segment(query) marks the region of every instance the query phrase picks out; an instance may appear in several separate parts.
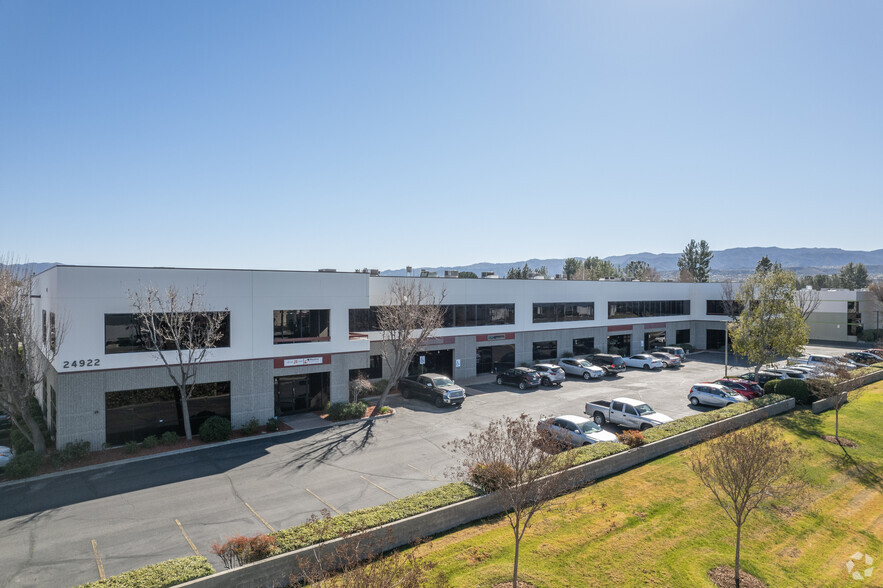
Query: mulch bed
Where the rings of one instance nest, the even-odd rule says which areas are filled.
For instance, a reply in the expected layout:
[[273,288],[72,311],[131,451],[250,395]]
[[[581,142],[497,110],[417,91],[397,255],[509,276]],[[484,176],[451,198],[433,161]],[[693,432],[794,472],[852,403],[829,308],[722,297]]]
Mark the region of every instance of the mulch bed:
[[839,442],[837,437],[829,435],[823,435],[822,439],[830,443],[837,444],[847,447],[854,448],[859,446],[857,442],[841,437],[839,437]]
[[[735,572],[734,568],[727,566],[720,566],[708,571],[708,575],[712,582],[719,588],[735,588]],[[741,569],[740,572],[740,584],[742,588],[766,588],[766,586],[762,581]]]

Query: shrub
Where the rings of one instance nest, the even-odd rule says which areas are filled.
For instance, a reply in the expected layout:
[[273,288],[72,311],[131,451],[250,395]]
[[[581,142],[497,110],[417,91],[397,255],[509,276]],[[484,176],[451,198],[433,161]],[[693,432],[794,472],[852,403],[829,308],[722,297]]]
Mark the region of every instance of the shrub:
[[142,447],[146,449],[150,449],[156,447],[159,443],[159,439],[155,435],[151,435],[143,439],[142,443]]
[[267,420],[266,424],[266,428],[267,432],[275,432],[279,430],[278,422],[276,416]]
[[476,463],[469,471],[469,477],[471,482],[476,486],[486,492],[494,492],[504,487],[508,487],[514,482],[515,476],[515,472],[513,468],[504,462]]
[[378,395],[382,394],[388,384],[388,379],[382,378],[373,383],[374,393]]
[[328,406],[328,420],[337,421],[359,419],[363,418],[368,407],[368,404],[364,402],[358,402],[354,403],[333,403]]
[[628,448],[621,443],[615,442],[606,442],[602,443],[597,443],[569,450],[573,454],[572,463],[568,463],[571,458],[561,460],[559,469],[568,466],[576,466],[627,450]]
[[140,449],[139,445],[135,440],[130,440],[125,443],[125,449],[126,453],[133,454],[137,453]]
[[211,416],[199,427],[199,434],[201,441],[206,442],[225,441],[229,439],[232,433],[232,426],[230,420],[219,416]]
[[570,358],[574,357],[574,353],[569,351],[562,353],[561,357],[564,358]]
[[375,390],[374,386],[367,378],[360,374],[358,378],[349,382],[350,401],[355,402],[364,397],[373,394]]
[[694,347],[690,344],[688,343],[684,343],[677,346],[681,347],[685,352],[687,352],[688,353],[694,351]]
[[67,443],[64,449],[56,451],[52,456],[52,464],[57,468],[76,460],[86,457],[91,452],[91,444],[87,441],[73,442]]
[[252,435],[258,432],[260,427],[259,423],[256,418],[253,417],[242,429],[243,434],[248,435]]
[[595,347],[591,349],[590,354],[592,355],[599,354],[601,353],[601,349],[596,347]]
[[[10,445],[15,453],[22,453],[34,449],[32,441],[13,424],[10,431]],[[50,441],[50,434],[43,415],[41,406],[35,397],[29,396],[27,402],[27,406],[31,415],[37,423],[43,435],[44,440]]]
[[775,393],[781,395],[793,397],[797,404],[809,404],[814,398],[808,385],[804,380],[796,379],[787,379],[779,381],[775,388]]
[[176,444],[179,438],[177,433],[173,431],[167,431],[162,434],[160,438],[160,442],[164,445],[171,445]]
[[774,379],[765,383],[763,387],[764,395],[773,394],[777,394],[776,390],[778,385],[782,380],[778,379]]
[[166,588],[213,574],[214,570],[206,558],[199,556],[189,556],[191,557],[178,558],[140,568],[101,580],[81,585],[76,588]]
[[5,469],[6,476],[10,479],[18,479],[33,476],[43,461],[42,457],[32,450],[27,450],[20,453],[16,453],[7,465]]
[[643,433],[638,430],[626,430],[622,433],[617,435],[618,440],[630,448],[636,448],[645,444],[645,438]]
[[381,415],[388,414],[392,412],[392,408],[389,406],[385,405],[381,407],[380,413]]
[[241,565],[251,563],[274,555],[276,551],[275,545],[276,537],[261,534],[253,537],[237,536],[230,538],[222,545],[215,542],[211,545],[212,552],[219,556],[228,570]]

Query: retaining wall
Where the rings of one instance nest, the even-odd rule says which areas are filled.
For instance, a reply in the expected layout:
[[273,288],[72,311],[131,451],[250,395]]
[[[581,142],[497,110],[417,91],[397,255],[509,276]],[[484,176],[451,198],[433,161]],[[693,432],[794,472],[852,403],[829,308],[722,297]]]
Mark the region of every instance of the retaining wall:
[[[852,390],[883,380],[883,370],[878,370],[877,372],[865,375],[848,381],[841,384],[842,387],[847,390]],[[814,414],[818,414],[834,408],[837,397],[832,397],[813,402],[810,408]],[[848,392],[844,392],[848,396]]]
[[[426,538],[475,521],[499,514],[506,511],[496,494],[489,494],[437,509],[372,529],[359,536],[358,555],[365,557],[411,544],[420,539]],[[711,436],[730,431],[794,409],[794,398],[789,399],[630,450],[577,466],[567,472],[568,480],[573,488],[584,486],[593,480],[615,474],[667,454],[695,444]],[[218,573],[180,585],[182,587],[207,588],[272,588],[288,586],[290,574],[298,572],[303,565],[320,560],[327,564],[335,561],[335,549],[342,540],[338,539],[276,556],[262,561]]]

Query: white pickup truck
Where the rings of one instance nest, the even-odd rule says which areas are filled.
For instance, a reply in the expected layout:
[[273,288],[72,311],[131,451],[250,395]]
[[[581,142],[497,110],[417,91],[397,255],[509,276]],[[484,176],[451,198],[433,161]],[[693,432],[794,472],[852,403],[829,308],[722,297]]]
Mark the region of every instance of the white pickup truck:
[[657,412],[647,404],[642,401],[628,398],[617,398],[612,401],[598,401],[586,403],[585,408],[585,414],[592,418],[596,424],[600,425],[609,422],[623,426],[624,428],[644,430],[674,420],[666,415]]

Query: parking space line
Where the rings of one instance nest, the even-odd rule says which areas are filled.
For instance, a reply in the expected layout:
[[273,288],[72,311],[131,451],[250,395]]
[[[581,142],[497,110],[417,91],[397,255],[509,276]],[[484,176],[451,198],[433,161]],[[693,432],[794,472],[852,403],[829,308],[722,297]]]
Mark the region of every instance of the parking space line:
[[445,480],[442,480],[425,471],[418,468],[410,464],[406,464],[409,465],[407,466],[422,474],[429,477],[430,478],[440,482],[442,482]]
[[343,514],[342,512],[337,509],[333,506],[322,499],[308,488],[305,488],[305,490],[318,500],[324,504],[329,508],[338,514]]
[[243,501],[245,505],[255,516],[261,522],[272,532],[276,531],[272,526],[257,513],[248,503]]
[[106,576],[101,558],[97,548],[97,541],[93,539],[91,542],[93,552],[95,557],[99,575],[100,580],[105,580]]
[[188,543],[196,556],[202,556],[193,542],[184,529],[182,525],[178,519],[174,519],[185,539]]
[[397,499],[400,498],[395,495],[381,486],[370,480],[363,475],[362,474],[361,478],[370,484],[371,484],[382,491]]

